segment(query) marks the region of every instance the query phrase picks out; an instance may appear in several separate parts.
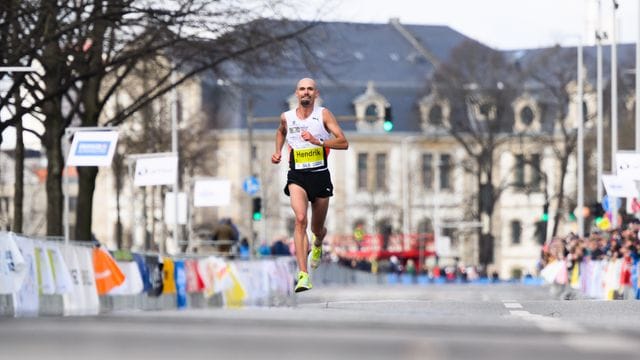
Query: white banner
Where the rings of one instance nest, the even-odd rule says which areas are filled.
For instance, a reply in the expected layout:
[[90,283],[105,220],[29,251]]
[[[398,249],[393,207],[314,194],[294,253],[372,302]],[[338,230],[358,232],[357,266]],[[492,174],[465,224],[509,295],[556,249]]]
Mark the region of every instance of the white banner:
[[609,197],[626,198],[633,198],[638,196],[638,190],[636,186],[635,180],[631,178],[626,176],[614,175],[609,175],[603,174],[602,179],[606,192]]
[[636,180],[640,180],[640,153],[626,151],[628,152],[616,152],[616,175]]
[[74,132],[73,141],[67,159],[67,165],[74,166],[111,166],[112,158],[116,148],[118,137],[118,132],[110,130],[108,131],[78,131]]
[[[164,218],[166,225],[172,225],[175,221],[174,217],[175,211],[175,204],[173,192],[167,192],[165,195],[165,207]],[[185,225],[187,222],[187,200],[186,193],[182,192],[179,192],[177,198],[178,196],[178,224]]]
[[137,160],[135,169],[134,186],[140,186],[167,185],[174,184],[178,168],[178,159],[176,155],[165,156],[148,158],[142,158]]
[[26,275],[21,287],[17,293],[14,293],[15,315],[18,316],[37,316],[39,312],[39,297],[37,279],[37,273],[34,242],[30,239],[17,235],[15,240],[24,258],[26,266]]
[[225,179],[203,179],[201,180],[196,180],[194,186],[194,207],[204,207],[225,206],[230,204],[231,198],[231,184],[229,180]]

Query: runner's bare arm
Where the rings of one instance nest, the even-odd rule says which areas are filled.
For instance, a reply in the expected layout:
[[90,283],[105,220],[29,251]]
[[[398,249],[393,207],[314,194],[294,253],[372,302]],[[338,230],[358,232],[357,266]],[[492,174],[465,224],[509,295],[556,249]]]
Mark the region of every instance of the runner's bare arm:
[[272,156],[271,160],[273,164],[278,164],[281,160],[282,156],[281,154],[282,148],[284,144],[287,132],[286,121],[283,113],[280,118],[280,124],[276,132],[276,139],[275,143],[276,149]]
[[324,140],[324,146],[329,148],[336,149],[341,149],[345,150],[348,149],[349,144],[339,124],[332,113],[328,109],[324,108],[323,111],[323,116],[325,128],[335,137],[333,138]]

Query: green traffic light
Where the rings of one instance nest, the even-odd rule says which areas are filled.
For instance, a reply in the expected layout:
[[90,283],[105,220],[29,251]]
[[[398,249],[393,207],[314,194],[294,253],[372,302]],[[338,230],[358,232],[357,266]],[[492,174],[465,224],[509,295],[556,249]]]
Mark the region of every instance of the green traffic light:
[[261,220],[262,216],[263,215],[259,212],[255,212],[254,214],[253,212],[253,219],[254,221],[258,221]]
[[389,121],[385,121],[383,125],[383,127],[384,131],[388,132],[392,130],[393,128],[393,122]]
[[541,220],[546,222],[547,221],[549,220],[549,214],[547,213],[543,213],[541,217]]

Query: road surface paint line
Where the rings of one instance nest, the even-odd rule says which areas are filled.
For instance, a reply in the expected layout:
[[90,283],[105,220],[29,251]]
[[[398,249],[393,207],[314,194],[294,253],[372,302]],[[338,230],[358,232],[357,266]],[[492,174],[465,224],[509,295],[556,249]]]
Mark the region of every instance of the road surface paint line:
[[524,307],[520,304],[518,303],[514,303],[508,302],[510,303],[504,303],[504,306],[509,309],[520,309]]
[[521,310],[511,310],[509,314],[520,317],[524,320],[533,322],[536,326],[544,331],[567,333],[583,333],[586,331],[576,324],[565,320],[545,316],[537,314],[533,314],[527,311]]

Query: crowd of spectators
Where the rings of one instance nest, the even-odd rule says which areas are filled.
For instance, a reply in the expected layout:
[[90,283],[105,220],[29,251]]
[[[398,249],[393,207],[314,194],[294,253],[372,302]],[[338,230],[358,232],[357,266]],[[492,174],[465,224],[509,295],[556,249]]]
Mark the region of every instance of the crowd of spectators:
[[[606,297],[616,299],[625,299],[637,297],[632,292],[637,287],[632,278],[634,268],[638,266],[640,242],[639,236],[640,220],[635,219],[619,228],[608,231],[595,230],[582,238],[572,233],[563,237],[554,237],[543,246],[538,267],[541,272],[549,266],[555,263],[563,263],[566,267],[566,284],[579,287],[579,284],[572,284],[572,274],[575,278],[586,275],[586,265],[591,263],[606,264],[604,268],[605,276],[599,283],[614,281],[618,283]],[[560,284],[564,281],[561,276],[553,281]],[[580,270],[581,263],[584,268]]]

